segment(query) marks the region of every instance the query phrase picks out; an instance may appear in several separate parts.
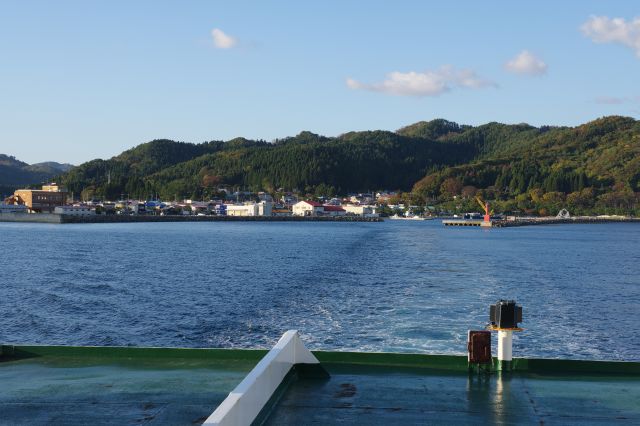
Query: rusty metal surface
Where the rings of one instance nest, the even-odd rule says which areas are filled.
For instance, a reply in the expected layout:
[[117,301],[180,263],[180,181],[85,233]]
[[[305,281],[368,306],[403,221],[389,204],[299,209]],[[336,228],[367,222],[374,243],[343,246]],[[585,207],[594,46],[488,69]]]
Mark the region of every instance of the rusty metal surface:
[[468,340],[468,362],[476,364],[487,364],[492,362],[491,345],[491,332],[484,330],[477,330],[473,331],[469,331]]

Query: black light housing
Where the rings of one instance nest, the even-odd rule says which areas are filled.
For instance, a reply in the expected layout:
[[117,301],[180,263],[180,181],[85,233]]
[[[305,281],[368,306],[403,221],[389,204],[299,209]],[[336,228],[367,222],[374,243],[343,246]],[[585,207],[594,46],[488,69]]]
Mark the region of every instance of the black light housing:
[[490,305],[490,322],[492,327],[499,329],[510,329],[517,328],[519,322],[522,322],[522,307],[516,304],[515,300],[500,300],[493,305]]

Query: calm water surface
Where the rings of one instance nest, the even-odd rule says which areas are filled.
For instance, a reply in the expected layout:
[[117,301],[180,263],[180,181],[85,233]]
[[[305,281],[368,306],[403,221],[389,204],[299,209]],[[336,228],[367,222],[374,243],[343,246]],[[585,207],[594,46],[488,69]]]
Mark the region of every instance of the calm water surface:
[[595,359],[640,360],[640,226],[635,224],[561,225],[489,230],[444,228],[439,221],[419,222],[388,221],[384,223],[194,223],[74,225],[0,224],[0,343],[206,347],[270,347],[286,329],[298,328],[310,347],[316,349],[442,353],[465,353],[467,329],[479,329],[487,323],[488,305],[500,298],[516,298],[524,307],[524,331],[514,341],[515,356],[565,357]]

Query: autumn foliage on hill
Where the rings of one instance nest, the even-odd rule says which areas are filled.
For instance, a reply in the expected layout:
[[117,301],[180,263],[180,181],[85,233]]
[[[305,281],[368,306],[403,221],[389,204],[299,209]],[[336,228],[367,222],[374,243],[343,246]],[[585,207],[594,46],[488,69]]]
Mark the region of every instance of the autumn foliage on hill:
[[413,202],[443,205],[452,210],[472,209],[473,196],[478,195],[494,201],[495,207],[505,211],[522,211],[532,213],[553,213],[555,209],[567,206],[577,212],[637,212],[640,187],[640,123],[632,118],[613,116],[603,118],[575,127],[535,127],[525,124],[512,125],[493,123],[477,126],[462,125],[441,119],[413,124],[395,132],[383,131],[350,132],[336,137],[326,137],[309,132],[270,142],[237,138],[227,142],[215,141],[198,144],[160,140],[148,142],[110,159],[87,162],[62,175],[59,179],[75,193],[114,199],[126,194],[131,197],[146,198],[153,194],[169,199],[211,197],[219,187],[235,187],[253,191],[282,189],[328,195],[367,191],[387,190],[407,192]]

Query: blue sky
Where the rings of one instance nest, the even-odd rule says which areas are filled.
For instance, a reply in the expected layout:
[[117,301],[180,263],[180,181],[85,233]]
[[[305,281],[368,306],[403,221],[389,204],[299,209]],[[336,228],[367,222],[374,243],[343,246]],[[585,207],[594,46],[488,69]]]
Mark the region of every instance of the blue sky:
[[96,158],[108,158],[138,144],[158,137],[193,142],[242,136],[270,140],[307,130],[331,136],[352,130],[381,129],[393,130],[416,121],[443,118],[471,125],[489,122],[576,125],[608,114],[640,117],[640,19],[640,4],[629,1],[551,1],[519,2],[329,1],[319,2],[125,1],[93,2],[6,1],[0,7],[0,151],[30,163],[48,160],[77,163]]

